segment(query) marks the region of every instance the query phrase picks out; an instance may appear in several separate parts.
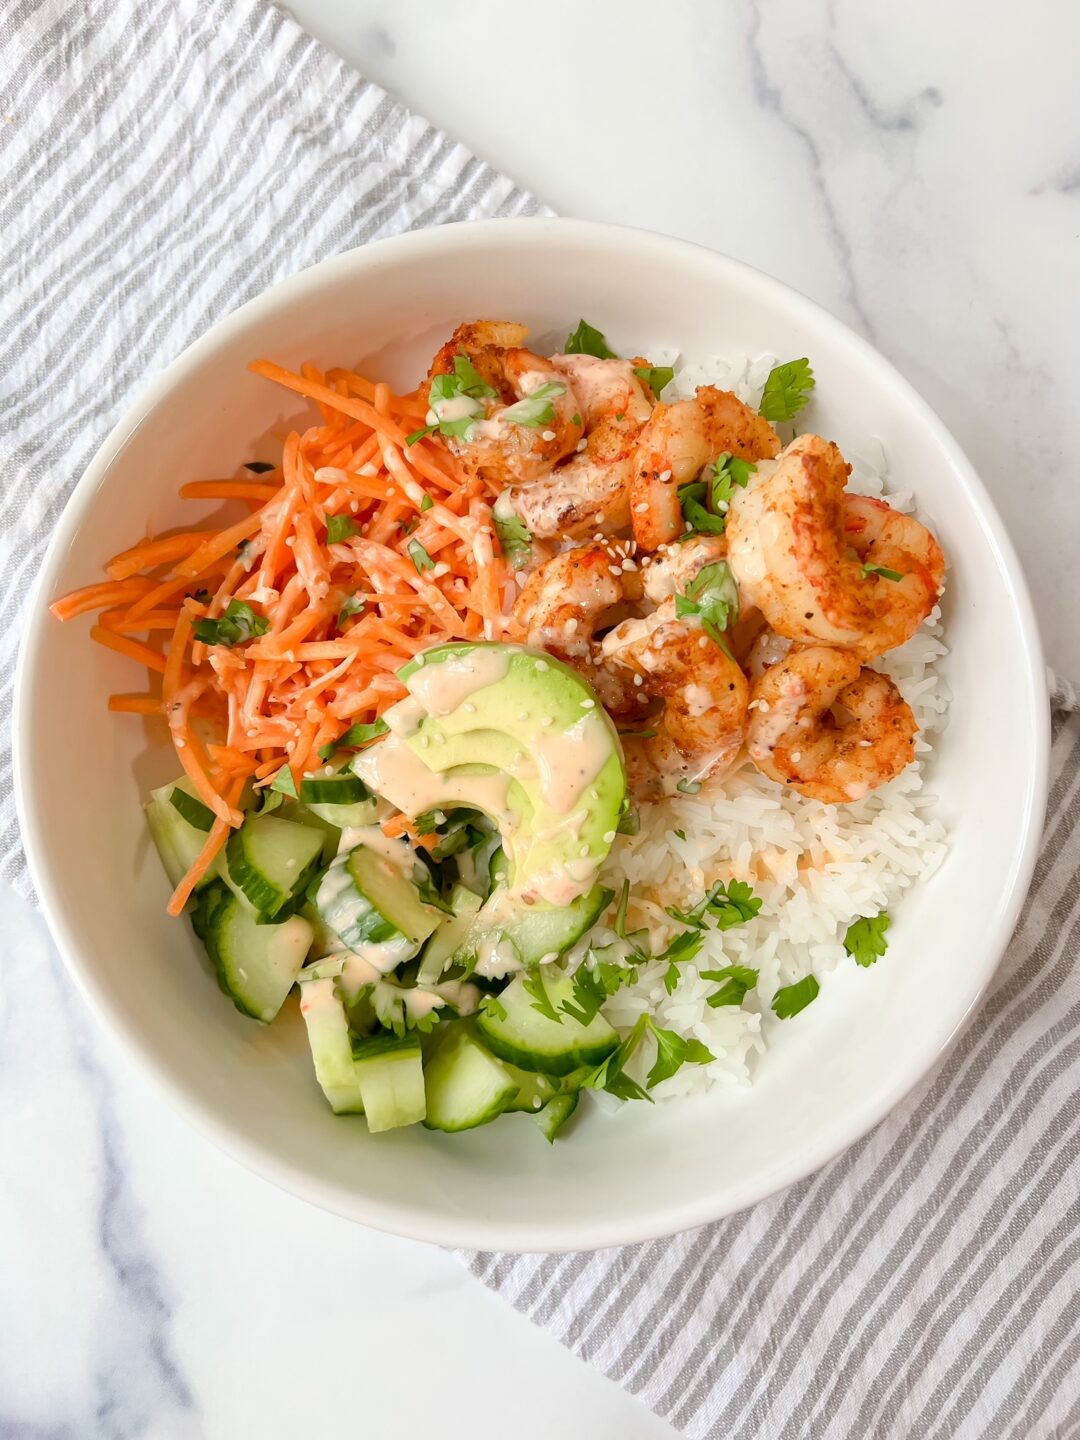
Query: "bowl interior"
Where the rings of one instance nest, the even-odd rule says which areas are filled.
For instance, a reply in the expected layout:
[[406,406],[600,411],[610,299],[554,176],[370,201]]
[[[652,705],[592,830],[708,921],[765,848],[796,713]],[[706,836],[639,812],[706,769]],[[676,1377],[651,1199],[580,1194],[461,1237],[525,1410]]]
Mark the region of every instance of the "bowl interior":
[[[1043,802],[1046,711],[1036,630],[1016,561],[977,479],[929,410],[877,354],[809,302],[748,268],[679,242],[596,226],[531,220],[447,228],[349,253],[296,277],[230,317],[171,366],[110,439],[83,479],[53,541],[23,651],[16,722],[20,805],[34,877],[60,947],[90,998],[178,1101],[222,1145],[265,1175],[318,1203],[376,1226],[448,1244],[549,1250],[620,1243],[676,1230],[730,1212],[806,1174],[865,1131],[920,1077],[964,1019],[1000,956],[1027,880]],[[102,560],[146,532],[190,521],[198,508],[176,497],[182,482],[231,472],[270,431],[304,414],[304,403],[247,372],[249,358],[352,364],[410,388],[437,342],[463,317],[514,317],[556,344],[583,314],[624,354],[675,344],[687,355],[809,355],[819,381],[805,424],[847,445],[879,436],[889,456],[892,486],[915,491],[950,557],[947,673],[955,700],[933,773],[952,848],[942,870],[897,908],[887,961],[866,972],[850,965],[825,978],[821,1000],[778,1034],[752,1089],[590,1117],[572,1142],[549,1149],[526,1117],[453,1138],[416,1130],[369,1138],[362,1124],[333,1118],[315,1087],[297,1014],[265,1030],[237,1015],[217,990],[188,927],[164,916],[167,889],[141,819],[140,795],[176,771],[171,753],[142,721],[106,712],[106,694],[138,686],[129,663],[88,642],[85,621],[62,626],[48,619],[44,604],[66,589],[99,578]]]

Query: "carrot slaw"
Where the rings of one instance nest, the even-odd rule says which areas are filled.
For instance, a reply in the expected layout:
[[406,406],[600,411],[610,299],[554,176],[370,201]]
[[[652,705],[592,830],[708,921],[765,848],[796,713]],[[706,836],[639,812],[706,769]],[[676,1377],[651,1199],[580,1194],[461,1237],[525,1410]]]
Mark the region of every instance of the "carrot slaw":
[[107,579],[64,595],[49,608],[62,622],[98,610],[90,638],[146,669],[149,693],[111,695],[109,710],[166,720],[179,762],[215,818],[205,844],[170,899],[169,912],[177,915],[243,816],[237,805],[245,783],[267,784],[287,763],[296,781],[318,764],[350,726],[373,721],[406,692],[394,672],[420,650],[455,639],[498,639],[506,630],[511,581],[495,537],[490,505],[496,487],[463,469],[446,448],[427,439],[406,443],[428,408],[421,395],[395,396],[389,386],[339,368],[324,373],[307,363],[296,374],[266,360],[254,360],[250,369],[316,403],[321,421],[285,437],[279,465],[252,464],[238,477],[184,483],[180,496],[241,506],[247,513],[224,525],[147,538],[113,556],[104,567]]

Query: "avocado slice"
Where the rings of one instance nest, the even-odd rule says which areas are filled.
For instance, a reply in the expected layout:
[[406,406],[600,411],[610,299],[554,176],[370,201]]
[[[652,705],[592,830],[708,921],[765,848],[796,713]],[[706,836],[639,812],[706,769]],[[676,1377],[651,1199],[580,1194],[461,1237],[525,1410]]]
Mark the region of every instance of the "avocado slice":
[[627,784],[618,734],[591,687],[573,669],[541,652],[501,643],[453,643],[424,651],[397,673],[410,692],[404,724],[392,738],[407,745],[428,770],[439,774],[463,804],[469,788],[476,787],[475,807],[490,812],[490,795],[497,791],[503,801],[493,818],[499,825],[509,865],[508,883],[511,894],[525,904],[566,905],[590,889],[614,839]]

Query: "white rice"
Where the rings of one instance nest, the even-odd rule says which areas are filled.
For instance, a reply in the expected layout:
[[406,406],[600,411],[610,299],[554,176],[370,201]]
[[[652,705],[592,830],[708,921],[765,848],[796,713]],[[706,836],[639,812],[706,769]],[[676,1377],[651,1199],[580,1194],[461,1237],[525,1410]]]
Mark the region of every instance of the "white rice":
[[[854,803],[838,808],[811,801],[761,775],[748,760],[717,784],[641,809],[639,834],[618,837],[601,878],[617,892],[626,878],[631,882],[630,928],[649,926],[654,949],[662,949],[683,927],[664,912],[665,904],[688,908],[716,879],[747,881],[763,903],[756,919],[721,933],[710,925],[696,961],[680,965],[681,981],[669,997],[664,987],[665,964],[642,965],[635,983],[618,992],[604,1007],[613,1024],[625,1030],[647,1009],[661,1025],[703,1041],[717,1058],[706,1066],[687,1064],[654,1093],[666,1099],[722,1084],[748,1086],[758,1058],[789,1022],[773,1021],[768,1008],[775,990],[811,972],[818,976],[850,960],[842,945],[847,926],[859,916],[891,912],[913,884],[928,879],[946,855],[946,830],[936,813],[936,797],[923,788],[935,736],[946,724],[949,693],[935,666],[946,652],[937,608],[916,636],[875,664],[894,679],[913,710],[920,729],[916,762],[895,780]],[[713,383],[756,405],[774,357],[757,360],[715,361],[681,367],[665,394],[692,395],[696,386]],[[740,1007],[709,1008],[706,998],[718,988],[698,972],[743,963],[759,971],[758,984]],[[849,489],[876,496],[885,493],[886,461],[879,441],[844,451],[853,468]],[[628,1068],[639,1080],[651,1057],[644,1049]],[[910,495],[889,493],[890,505],[911,510]],[[673,363],[677,357],[653,347],[654,363]],[[601,930],[589,937],[594,945],[614,936]]]

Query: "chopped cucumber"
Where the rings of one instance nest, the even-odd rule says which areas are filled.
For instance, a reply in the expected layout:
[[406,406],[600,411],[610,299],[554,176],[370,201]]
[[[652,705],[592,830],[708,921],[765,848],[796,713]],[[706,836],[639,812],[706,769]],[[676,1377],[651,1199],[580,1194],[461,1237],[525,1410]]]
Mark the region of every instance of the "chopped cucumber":
[[272,815],[249,815],[239,829],[233,832],[226,846],[226,861],[230,879],[262,917],[273,919],[289,913],[298,902],[319,864],[323,846],[322,836],[315,829]]
[[332,817],[324,816],[320,812],[331,807],[313,807],[301,804],[298,799],[287,797],[276,811],[278,817],[307,827],[319,833],[323,838],[322,863],[327,866],[337,855],[341,837],[341,828]]
[[507,1068],[479,1043],[464,1025],[455,1025],[437,1047],[427,1062],[424,1073],[427,1101],[426,1127],[446,1132],[462,1131],[490,1122],[504,1112],[517,1095],[518,1088]]
[[429,938],[422,953],[418,981],[421,985],[435,983],[448,967],[456,954],[466,941],[473,917],[481,907],[481,898],[463,885],[457,883],[451,891],[449,899],[451,914]]
[[483,947],[505,940],[510,942],[520,963],[527,967],[551,962],[577,942],[593,925],[611,901],[613,892],[595,885],[591,891],[563,907],[540,904],[529,907],[510,901],[506,890],[499,887],[477,913],[467,936],[455,958],[462,963],[475,963]]
[[418,888],[399,866],[364,844],[332,861],[311,897],[325,924],[350,948],[370,955],[372,946],[379,945],[378,968],[386,973],[416,954],[423,939],[432,933],[443,918],[442,912],[420,901]]
[[534,1008],[534,1001],[524,986],[524,977],[518,976],[498,996],[505,1018],[485,1012],[478,1017],[477,1026],[481,1038],[498,1057],[524,1070],[565,1076],[583,1066],[596,1066],[617,1048],[620,1039],[613,1027],[598,1013],[587,1026],[559,1010],[561,1003],[573,997],[573,980],[560,970],[550,968],[542,972],[545,989],[552,1004],[563,1018],[555,1022]]
[[503,1061],[504,1066],[519,1089],[514,1099],[507,1107],[508,1112],[522,1112],[537,1113],[558,1096],[562,1087],[559,1077],[533,1072],[529,1072]]
[[354,1062],[350,1032],[345,1010],[334,975],[324,974],[308,978],[300,976],[300,1010],[305,1022],[317,1080],[335,1114],[360,1114],[364,1109],[358,1074]]
[[282,922],[266,924],[246,902],[222,885],[206,891],[192,920],[214,966],[221,987],[240,1011],[266,1024],[274,1019],[299,975],[312,941],[312,927],[297,914]]
[[409,1125],[424,1120],[426,1112],[425,1085],[419,1038],[414,1034],[400,1038],[390,1035],[379,1035],[369,1039],[355,1041],[353,1046],[354,1062],[369,1128],[373,1133]]
[[[199,811],[206,811],[213,822],[213,814],[197,798],[191,781],[185,776],[174,783],[152,791],[145,810],[149,830],[170,883],[175,887],[190,868],[205,843],[209,826],[203,828]],[[218,875],[218,863],[216,859],[195,886],[196,891],[206,888]],[[200,823],[192,823],[195,817]]]
[[303,804],[310,805],[316,803],[337,806],[350,805],[371,799],[371,792],[360,778],[350,773],[341,773],[329,775],[306,776],[302,779],[299,798]]
[[215,820],[214,811],[195,796],[191,795],[178,784],[172,787],[169,802],[193,827],[205,833],[209,833]]
[[556,1095],[536,1116],[536,1122],[542,1133],[549,1142],[553,1144],[567,1122],[578,1108],[580,1091],[572,1091]]

